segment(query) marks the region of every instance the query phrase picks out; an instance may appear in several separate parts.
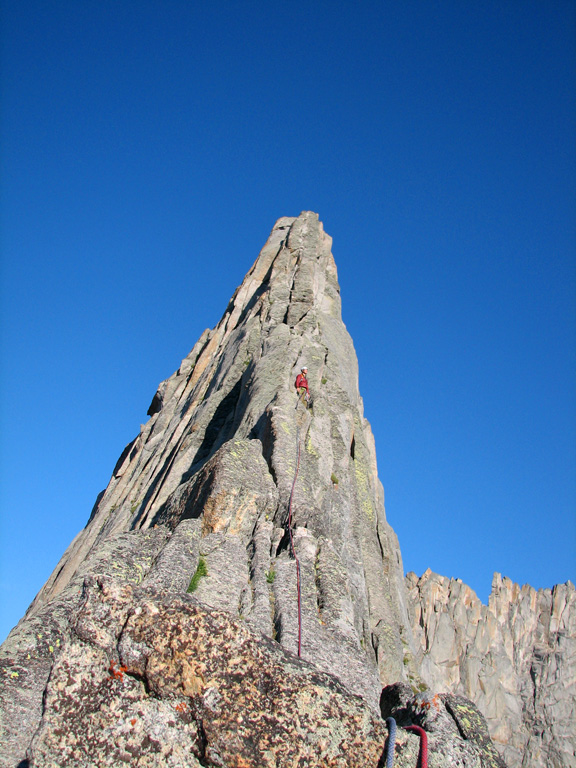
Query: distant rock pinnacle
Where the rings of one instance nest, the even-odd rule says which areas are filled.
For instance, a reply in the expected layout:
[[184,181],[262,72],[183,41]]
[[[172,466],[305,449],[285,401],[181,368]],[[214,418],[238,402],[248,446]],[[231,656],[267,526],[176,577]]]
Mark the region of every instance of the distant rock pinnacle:
[[[407,717],[410,692],[424,692],[430,684],[461,695],[460,680],[441,673],[443,659],[428,660],[422,635],[433,622],[411,583],[409,600],[397,538],[385,519],[383,489],[378,479],[374,442],[358,390],[358,365],[352,341],[342,321],[336,268],[327,236],[317,215],[306,211],[296,218],[281,218],[215,329],[205,331],[176,373],[160,385],[149,408],[149,420],[123,452],[88,521],[1,650],[0,707],[3,719],[0,755],[9,766],[99,765],[178,766],[375,766],[382,757],[387,732],[378,712]],[[502,766],[478,711],[460,696],[423,699],[443,703],[439,721],[446,725],[429,735],[430,765]],[[414,765],[419,744],[414,734],[398,733],[398,767]],[[299,402],[293,382],[305,364],[313,402]],[[455,710],[473,714],[474,725],[458,725]]]

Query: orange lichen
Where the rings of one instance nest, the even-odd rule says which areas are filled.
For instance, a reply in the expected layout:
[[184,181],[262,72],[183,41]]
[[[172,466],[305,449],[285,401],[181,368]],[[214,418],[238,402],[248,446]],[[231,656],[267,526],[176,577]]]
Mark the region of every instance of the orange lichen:
[[116,679],[123,680],[124,673],[128,670],[126,666],[120,666],[117,670],[114,662],[111,662],[108,670],[111,678]]

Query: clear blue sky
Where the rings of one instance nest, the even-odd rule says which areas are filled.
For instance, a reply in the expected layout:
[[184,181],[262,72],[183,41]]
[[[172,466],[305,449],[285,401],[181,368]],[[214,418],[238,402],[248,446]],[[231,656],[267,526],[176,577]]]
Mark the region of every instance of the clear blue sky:
[[174,371],[205,328],[215,325],[278,218],[314,209],[333,238],[346,322],[358,351],[364,410],[373,427],[389,519],[399,536],[406,570],[432,570],[465,580],[486,601],[494,570],[538,588],[576,578],[576,15],[574,2],[518,0],[316,2],[153,0],[4,0],[2,6],[2,355],[1,638],[15,624],[89,514],[123,447],[137,434],[158,383]]

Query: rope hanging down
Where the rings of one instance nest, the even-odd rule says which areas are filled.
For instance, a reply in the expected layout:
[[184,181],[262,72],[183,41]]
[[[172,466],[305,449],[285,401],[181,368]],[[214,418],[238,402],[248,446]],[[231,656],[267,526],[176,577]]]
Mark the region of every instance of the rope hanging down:
[[300,448],[299,429],[298,426],[296,431],[297,441],[297,457],[296,468],[289,499],[288,518],[289,533],[292,553],[296,563],[297,587],[298,613],[298,657],[301,657],[301,599],[300,576],[300,567],[298,558],[295,551],[292,530],[292,503],[295,485],[298,476],[300,460]]
[[[392,717],[387,717],[386,723],[389,733],[386,743],[384,756],[385,762],[385,768],[393,768],[395,746],[397,729],[396,720]],[[417,768],[428,768],[427,734],[421,726],[412,725],[405,727],[405,731],[410,731],[419,735],[420,739],[420,745]]]
[[419,768],[428,768],[427,734],[421,726],[413,725],[405,727],[405,730],[413,732],[419,735],[420,739],[419,759],[418,764]]
[[386,723],[389,733],[386,745],[385,760],[385,768],[393,768],[395,744],[397,728],[395,719],[391,717],[386,718]]

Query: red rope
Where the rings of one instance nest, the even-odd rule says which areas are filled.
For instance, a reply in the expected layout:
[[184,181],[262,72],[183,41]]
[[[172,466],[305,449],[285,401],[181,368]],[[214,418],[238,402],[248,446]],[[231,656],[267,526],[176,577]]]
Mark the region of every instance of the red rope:
[[298,656],[301,657],[301,599],[300,576],[300,570],[299,561],[295,551],[292,533],[292,503],[294,490],[299,470],[300,458],[300,448],[299,431],[297,428],[297,463],[289,501],[288,520],[289,532],[292,554],[296,562],[297,586],[298,612]]
[[427,734],[421,726],[414,725],[406,726],[405,730],[417,733],[420,737],[420,743],[419,760],[418,764],[419,768],[428,768]]

